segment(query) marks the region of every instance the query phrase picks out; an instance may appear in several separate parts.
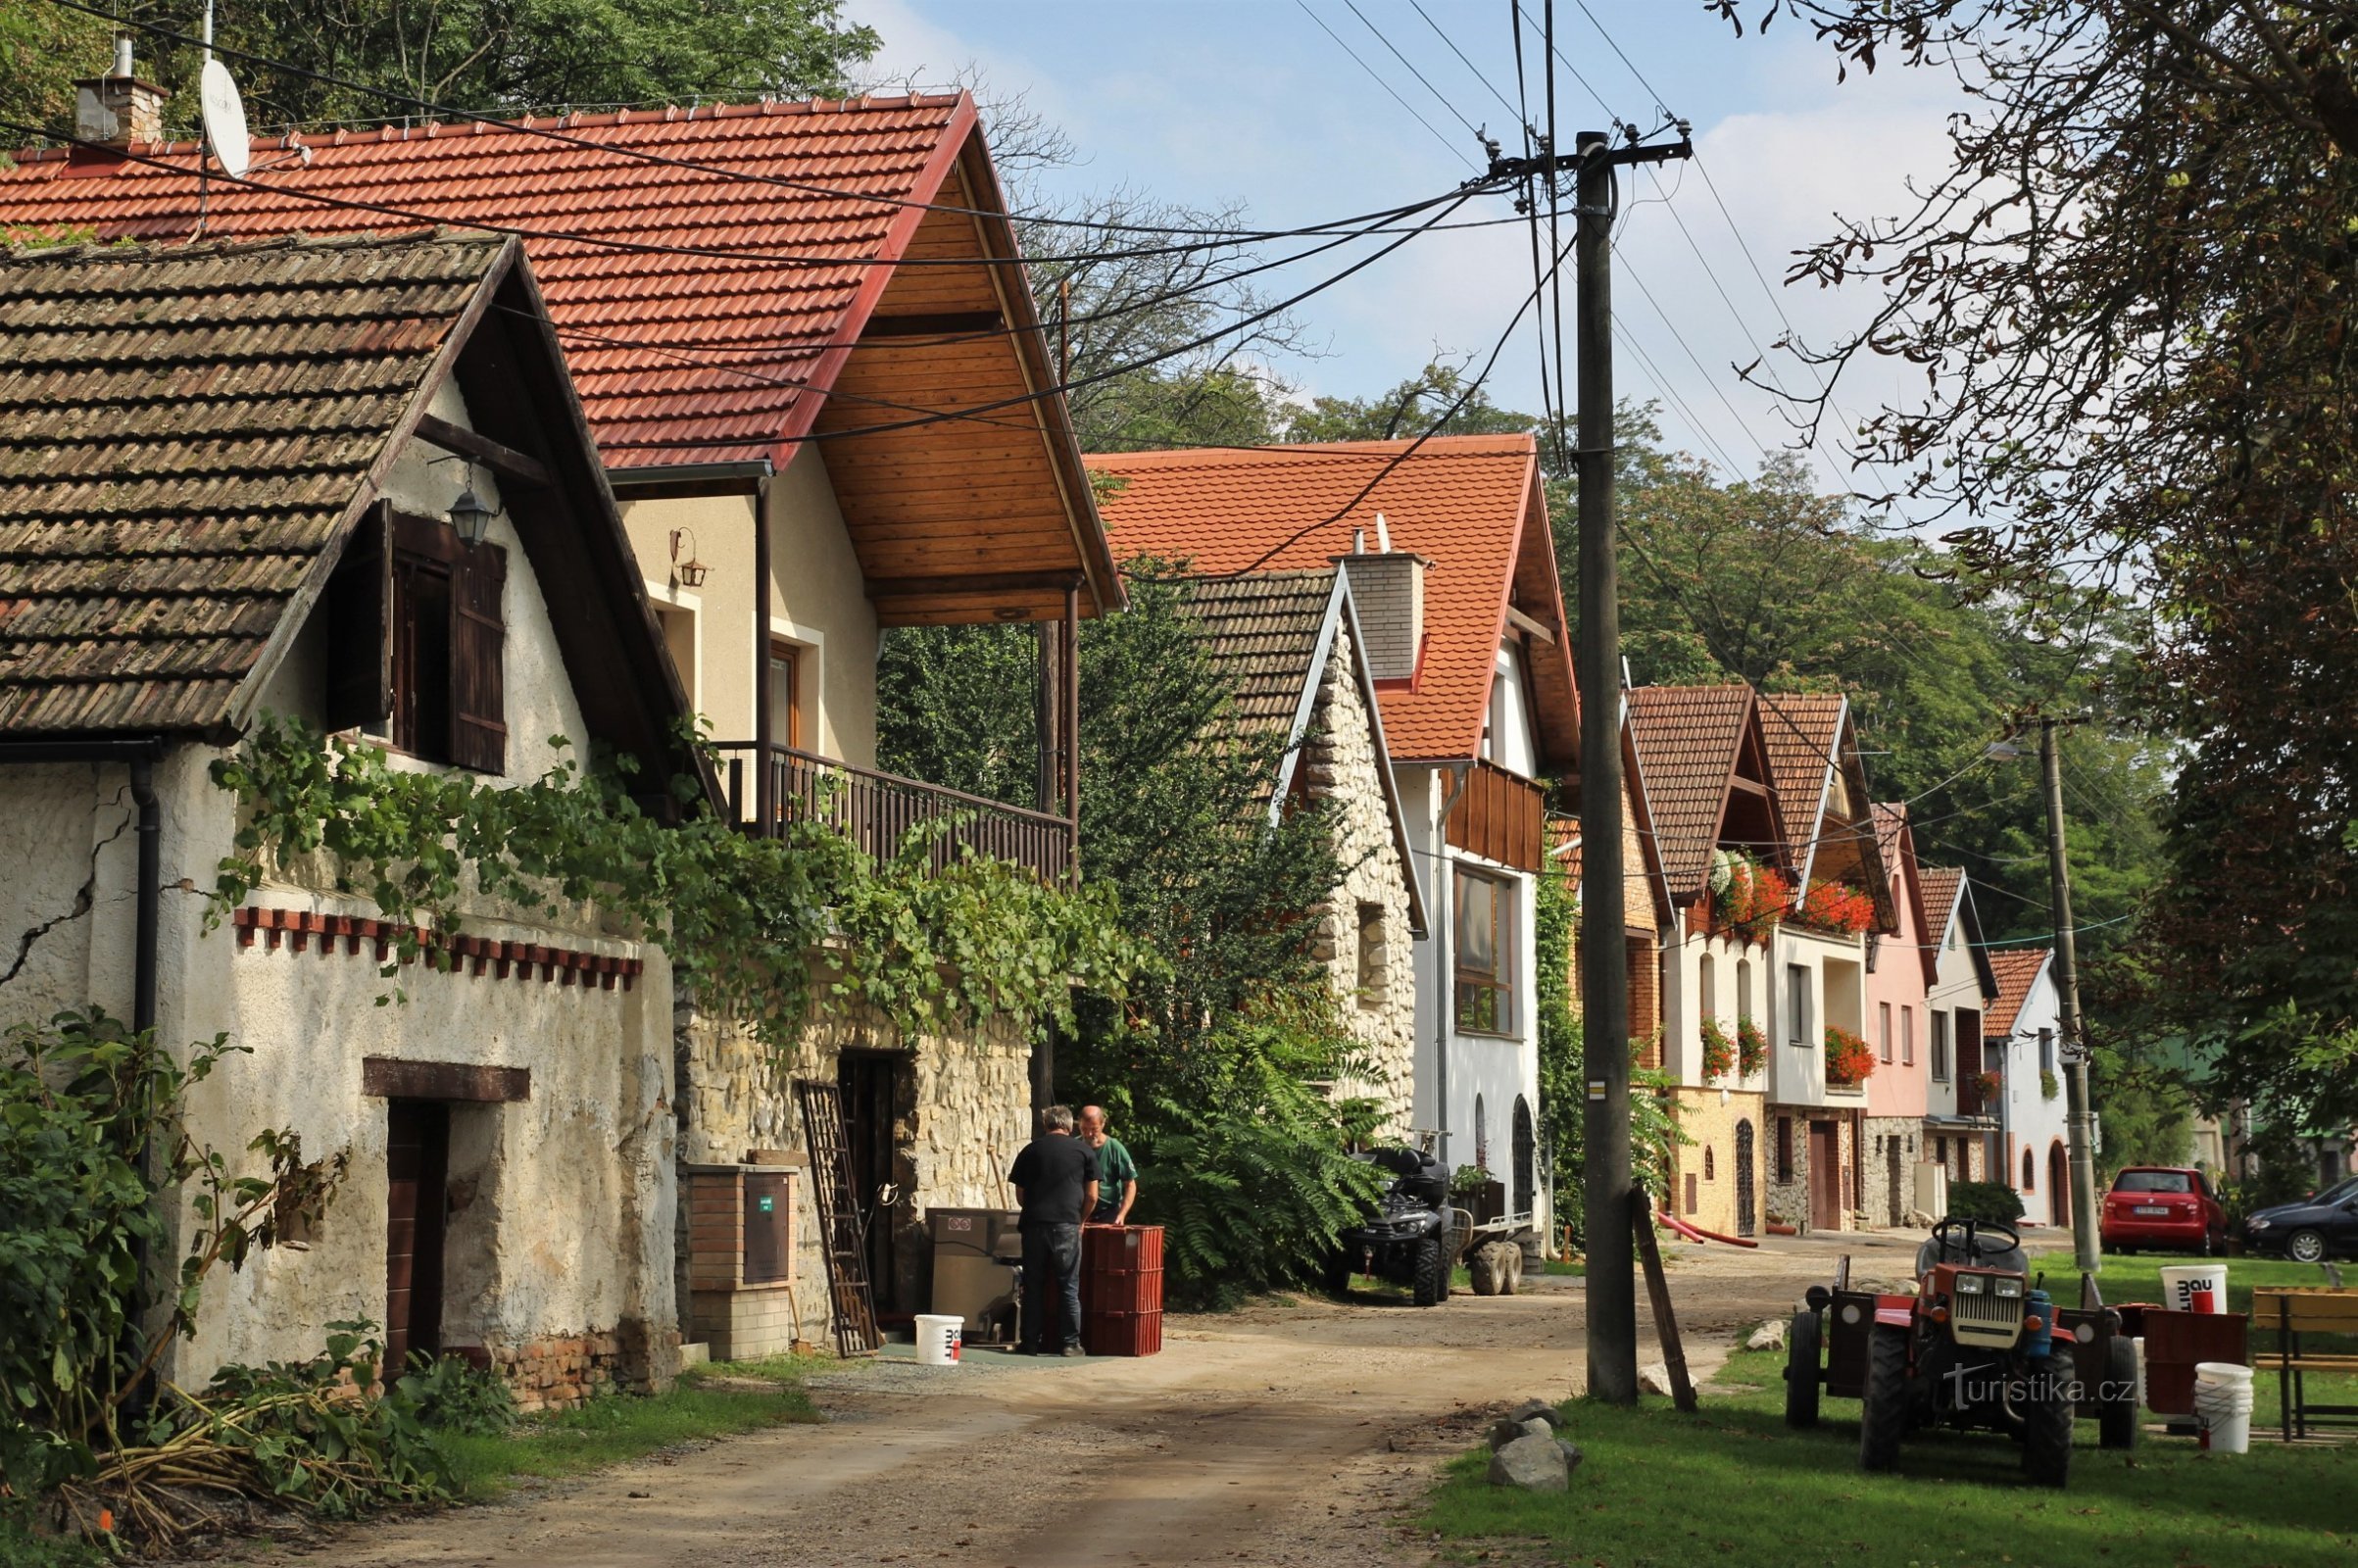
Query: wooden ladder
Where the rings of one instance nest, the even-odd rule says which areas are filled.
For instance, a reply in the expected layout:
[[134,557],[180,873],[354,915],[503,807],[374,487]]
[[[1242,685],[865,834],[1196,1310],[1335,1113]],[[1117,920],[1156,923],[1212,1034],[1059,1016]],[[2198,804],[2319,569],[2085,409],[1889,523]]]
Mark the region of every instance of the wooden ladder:
[[819,1221],[821,1246],[831,1295],[833,1331],[840,1356],[874,1354],[880,1343],[867,1272],[860,1198],[854,1184],[848,1160],[840,1091],[836,1085],[797,1078],[794,1086],[810,1151],[813,1195]]

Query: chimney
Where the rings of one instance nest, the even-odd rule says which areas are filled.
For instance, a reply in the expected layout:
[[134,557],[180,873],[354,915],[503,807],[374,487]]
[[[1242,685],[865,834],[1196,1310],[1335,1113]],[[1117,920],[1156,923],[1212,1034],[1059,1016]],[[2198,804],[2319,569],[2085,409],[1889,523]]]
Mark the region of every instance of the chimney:
[[1375,680],[1408,679],[1414,675],[1424,632],[1424,572],[1431,563],[1420,555],[1392,551],[1388,522],[1378,514],[1379,550],[1370,554],[1363,549],[1363,533],[1358,536],[1361,547],[1347,555],[1330,558],[1348,576],[1370,674]]
[[82,141],[124,146],[133,143],[154,143],[163,141],[162,109],[169,94],[159,86],[134,75],[131,38],[124,36],[117,39],[113,68],[107,75],[76,80],[76,137]]

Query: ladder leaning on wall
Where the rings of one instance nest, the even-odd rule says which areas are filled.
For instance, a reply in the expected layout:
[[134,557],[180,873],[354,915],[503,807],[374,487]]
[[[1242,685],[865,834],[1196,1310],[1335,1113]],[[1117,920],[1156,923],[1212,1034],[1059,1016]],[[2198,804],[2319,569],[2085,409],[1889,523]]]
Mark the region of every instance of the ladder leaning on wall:
[[880,1343],[867,1272],[860,1200],[850,1171],[840,1091],[836,1085],[797,1078],[794,1087],[810,1152],[813,1193],[832,1305],[831,1318],[838,1353],[844,1356],[874,1354]]

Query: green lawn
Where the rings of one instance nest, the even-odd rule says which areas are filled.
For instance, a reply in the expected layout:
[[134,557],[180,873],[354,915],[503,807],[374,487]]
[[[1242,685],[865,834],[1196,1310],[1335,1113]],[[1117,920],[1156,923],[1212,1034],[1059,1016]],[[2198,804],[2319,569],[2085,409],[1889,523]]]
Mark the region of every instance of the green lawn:
[[675,1445],[820,1419],[801,1381],[821,1359],[779,1356],[758,1361],[713,1364],[690,1370],[669,1394],[649,1397],[620,1395],[604,1397],[563,1414],[527,1419],[503,1437],[444,1436],[440,1441],[466,1495],[471,1501],[500,1496],[519,1477],[556,1478],[573,1476],[645,1455]]
[[1452,1555],[1615,1568],[1671,1568],[1716,1560],[1750,1568],[2344,1568],[2358,1551],[2358,1447],[2288,1449],[2258,1441],[2244,1457],[2201,1455],[2189,1440],[2150,1439],[2130,1454],[2098,1450],[2092,1422],[2083,1422],[2070,1490],[2059,1494],[2022,1485],[2016,1445],[1996,1435],[1927,1433],[1908,1440],[1897,1475],[1868,1476],[1857,1471],[1855,1404],[1830,1399],[1820,1428],[1797,1434],[1782,1425],[1781,1354],[1740,1352],[1705,1392],[1702,1412],[1690,1418],[1651,1398],[1633,1411],[1570,1402],[1566,1432],[1586,1452],[1568,1494],[1547,1497],[1489,1486],[1484,1452],[1453,1460],[1419,1521]]

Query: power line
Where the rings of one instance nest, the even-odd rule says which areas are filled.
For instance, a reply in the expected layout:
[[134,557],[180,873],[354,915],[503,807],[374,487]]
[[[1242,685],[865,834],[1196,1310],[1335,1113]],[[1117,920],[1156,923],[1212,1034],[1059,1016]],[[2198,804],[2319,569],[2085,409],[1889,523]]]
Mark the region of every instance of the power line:
[[1581,10],[1614,53],[1631,72],[1647,93],[1654,98],[1656,107],[1665,114],[1669,113],[1666,101],[1646,78],[1597,17],[1585,0],[1575,0]]
[[1354,0],[1344,0],[1344,4],[1403,67],[1479,141],[1484,133],[1418,69],[1359,8]]
[[[1561,50],[1555,48],[1550,34],[1547,49],[1600,107],[1616,126],[1624,122],[1611,109],[1602,96]],[[1520,0],[1514,0],[1516,12],[1528,24],[1531,20],[1520,4]],[[1532,24],[1535,31],[1543,31],[1536,23]]]
[[1467,156],[1402,96],[1307,5],[1307,0],[1296,0],[1297,6],[1349,56],[1396,102],[1455,157]]
[[[1526,118],[1504,96],[1431,17],[1419,0],[1408,0],[1411,6],[1428,26],[1460,61],[1475,77],[1509,114],[1517,115],[1517,124],[1526,124]],[[1518,85],[1520,88],[1519,39],[1518,35]]]

